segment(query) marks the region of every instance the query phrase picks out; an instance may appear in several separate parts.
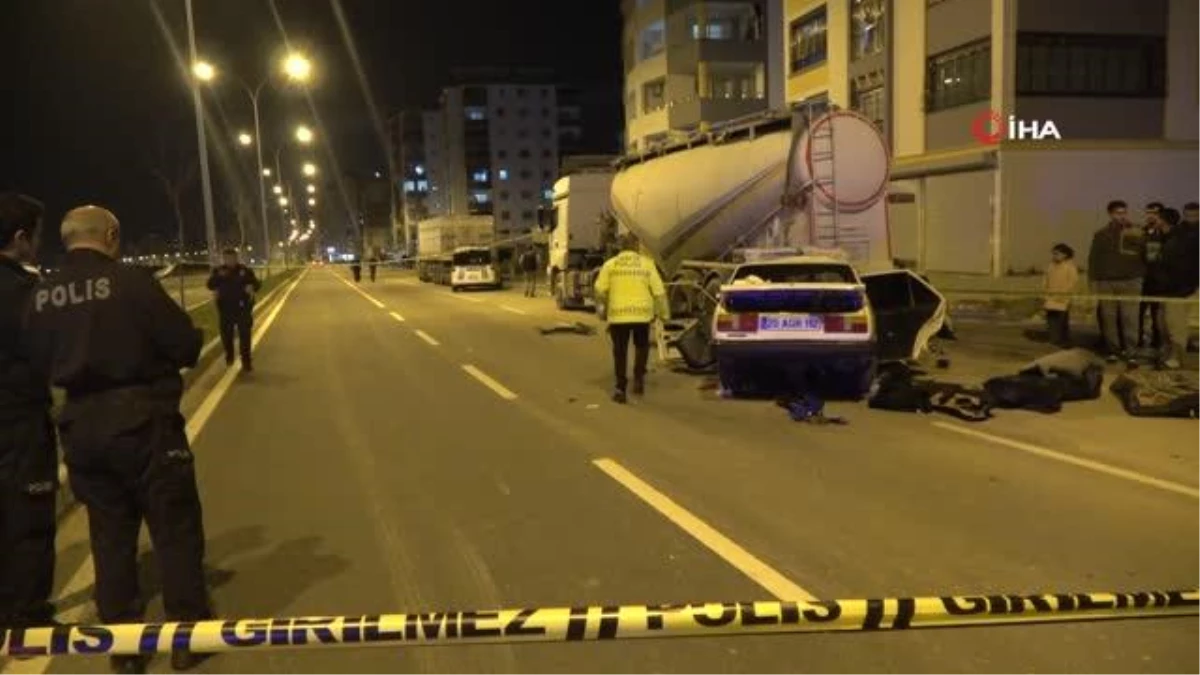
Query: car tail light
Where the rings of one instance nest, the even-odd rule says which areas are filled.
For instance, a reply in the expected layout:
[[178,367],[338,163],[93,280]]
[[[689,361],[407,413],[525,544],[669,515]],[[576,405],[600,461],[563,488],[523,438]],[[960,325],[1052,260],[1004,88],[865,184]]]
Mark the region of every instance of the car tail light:
[[758,314],[754,313],[732,313],[719,316],[717,322],[717,327],[719,332],[742,333],[750,333],[757,332],[758,326]]
[[868,329],[868,324],[866,316],[854,315],[837,314],[835,315],[826,315],[824,319],[824,327],[826,332],[831,333],[866,333]]

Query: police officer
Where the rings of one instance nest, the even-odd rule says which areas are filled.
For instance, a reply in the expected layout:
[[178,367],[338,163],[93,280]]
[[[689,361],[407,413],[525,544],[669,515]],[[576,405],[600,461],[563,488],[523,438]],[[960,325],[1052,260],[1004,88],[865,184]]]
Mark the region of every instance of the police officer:
[[50,414],[51,400],[47,376],[33,366],[20,335],[23,310],[37,282],[37,275],[25,267],[33,262],[44,207],[36,200],[15,193],[0,194],[0,629],[53,624],[54,608],[50,602],[55,562],[57,467],[57,447]]
[[208,289],[214,292],[219,316],[220,336],[224,348],[226,364],[231,366],[234,361],[234,335],[236,331],[242,367],[245,372],[253,371],[251,355],[254,294],[261,290],[261,284],[252,270],[240,263],[236,249],[226,249],[223,253],[221,266],[214,268],[207,282]]
[[[87,509],[96,576],[95,597],[102,623],[140,622],[145,608],[139,598],[137,556],[139,529],[146,522],[160,568],[165,612],[170,620],[202,620],[212,617],[203,573],[204,537],[200,504],[184,421],[179,409],[182,392],[181,368],[195,367],[203,338],[185,313],[150,274],[118,263],[120,228],[115,215],[100,207],[86,206],[68,212],[60,229],[67,252],[61,271],[36,285],[26,315],[27,337],[36,362],[49,374],[52,385],[66,390],[66,401],[58,423],[74,495]],[[142,672],[146,666],[142,656],[112,657],[117,672]],[[172,666],[182,670],[196,666],[204,657],[179,650],[172,655]]]
[[631,234],[625,234],[619,240],[621,252],[604,263],[595,280],[594,295],[603,317],[607,320],[612,343],[615,379],[615,388],[611,399],[619,404],[627,401],[628,367],[628,348],[631,338],[635,347],[633,394],[640,397],[644,392],[644,384],[649,354],[650,325],[656,317],[665,320],[669,318],[669,310],[663,282],[653,262],[638,252],[639,241]]

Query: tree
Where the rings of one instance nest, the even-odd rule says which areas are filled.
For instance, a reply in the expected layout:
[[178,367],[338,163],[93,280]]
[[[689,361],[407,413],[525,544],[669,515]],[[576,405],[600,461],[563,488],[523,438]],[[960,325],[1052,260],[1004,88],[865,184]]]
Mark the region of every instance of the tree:
[[157,135],[156,154],[151,163],[151,172],[159,182],[164,194],[172,208],[177,227],[180,251],[184,248],[186,230],[182,204],[185,195],[197,178],[198,164],[193,154],[172,146],[169,134],[164,127]]

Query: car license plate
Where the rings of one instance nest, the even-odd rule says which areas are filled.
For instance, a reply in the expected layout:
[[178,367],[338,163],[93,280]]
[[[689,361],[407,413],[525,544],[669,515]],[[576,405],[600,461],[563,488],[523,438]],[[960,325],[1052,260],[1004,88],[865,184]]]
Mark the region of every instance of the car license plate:
[[823,330],[823,318],[818,315],[766,315],[760,317],[760,330],[767,331],[789,331],[812,332]]

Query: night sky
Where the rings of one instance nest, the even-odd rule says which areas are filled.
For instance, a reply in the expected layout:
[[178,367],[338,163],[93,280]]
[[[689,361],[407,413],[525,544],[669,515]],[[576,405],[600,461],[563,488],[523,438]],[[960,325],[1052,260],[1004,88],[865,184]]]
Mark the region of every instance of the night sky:
[[[560,83],[583,87],[598,101],[585,109],[589,151],[616,151],[620,122],[620,21],[618,0],[273,0],[194,0],[199,53],[225,75],[206,99],[210,113],[210,149],[219,227],[231,221],[226,197],[230,167],[248,177],[253,155],[235,144],[236,132],[253,127],[248,97],[230,75],[256,83],[277,72],[285,38],[311,55],[319,70],[311,90],[314,116],[303,93],[271,84],[262,98],[263,132],[269,148],[298,122],[310,123],[327,143],[319,158],[327,166],[331,149],[342,172],[369,173],[386,167],[384,149],[374,127],[365,92],[369,90],[382,117],[401,108],[432,107],[454,68],[478,66],[552,67]],[[173,177],[196,155],[196,133],[187,81],[179,69],[187,60],[184,0],[3,0],[0,64],[5,102],[0,108],[0,189],[19,189],[47,202],[49,228],[55,230],[64,210],[83,203],[97,203],[115,210],[130,241],[154,231],[172,239],[177,227],[155,170]],[[190,190],[184,207],[189,243],[203,240],[203,220],[198,179]],[[334,11],[339,2],[367,82],[361,82]]]

